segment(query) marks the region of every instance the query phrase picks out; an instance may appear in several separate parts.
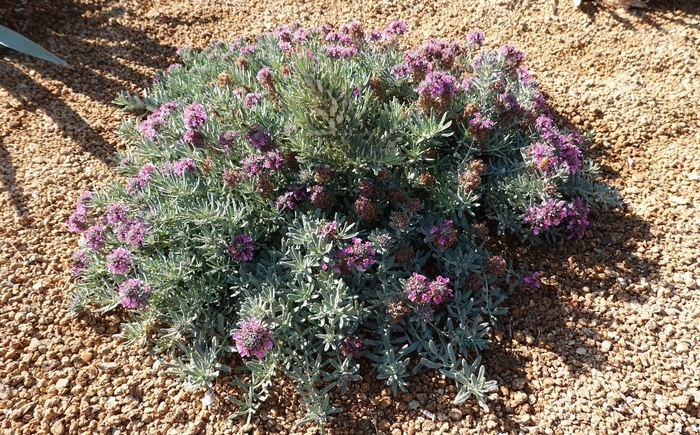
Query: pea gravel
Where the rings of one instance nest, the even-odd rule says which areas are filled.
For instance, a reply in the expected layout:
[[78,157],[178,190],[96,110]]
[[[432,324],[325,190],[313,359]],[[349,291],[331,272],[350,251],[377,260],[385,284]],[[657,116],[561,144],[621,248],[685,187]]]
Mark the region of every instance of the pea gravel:
[[542,272],[545,286],[537,291],[517,290],[508,301],[512,313],[502,320],[484,360],[488,375],[499,384],[484,412],[472,401],[453,407],[454,387],[429,373],[413,379],[406,394],[395,397],[369,374],[345,396],[332,399],[346,410],[329,427],[330,434],[615,433],[631,434],[700,433],[700,339],[700,109],[700,1],[650,0],[645,9],[611,10],[586,1],[579,10],[566,0],[399,1],[159,0],[0,0],[0,22],[44,45],[73,66],[67,70],[6,50],[0,52],[0,432],[10,434],[262,434],[311,433],[313,428],[292,426],[302,414],[288,385],[280,385],[248,429],[226,418],[235,410],[225,396],[237,392],[222,379],[210,404],[202,391],[183,391],[167,372],[166,361],[138,346],[124,347],[116,337],[121,320],[118,315],[68,317],[65,299],[74,284],[67,266],[77,239],[64,227],[79,192],[93,189],[113,177],[113,152],[123,147],[113,132],[124,115],[111,102],[122,89],[137,91],[148,85],[154,72],[176,61],[175,49],[185,43],[202,48],[213,38],[225,39],[258,33],[295,20],[305,26],[361,20],[367,28],[381,28],[397,17],[409,24],[408,45],[433,37],[463,38],[469,29],[484,29],[489,48],[509,42],[526,51],[526,62],[557,114],[575,128],[596,133],[589,153],[603,169],[604,178],[623,192],[624,209],[596,214],[584,240],[515,252],[519,264]]

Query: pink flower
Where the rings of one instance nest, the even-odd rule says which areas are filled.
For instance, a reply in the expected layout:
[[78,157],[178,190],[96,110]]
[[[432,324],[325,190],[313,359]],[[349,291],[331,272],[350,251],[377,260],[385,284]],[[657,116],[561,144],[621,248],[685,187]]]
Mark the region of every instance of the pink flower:
[[339,350],[342,355],[347,357],[350,356],[354,358],[359,358],[361,350],[363,346],[362,340],[358,336],[354,335],[348,335],[339,345]]
[[201,128],[204,124],[208,118],[201,104],[197,102],[193,102],[193,103],[185,107],[183,116],[186,129],[195,130]]
[[120,298],[120,302],[123,307],[129,309],[133,309],[144,306],[150,295],[150,287],[138,279],[132,278],[125,281],[120,285],[118,291]]
[[265,351],[270,350],[273,346],[273,332],[263,326],[260,320],[253,318],[239,323],[238,322],[239,329],[232,333],[232,338],[235,342],[237,350],[243,358],[254,354],[258,358],[265,358]]
[[113,250],[106,256],[107,264],[107,268],[109,272],[114,274],[121,275],[125,274],[128,270],[131,264],[131,260],[130,256],[129,251],[124,248],[120,247]]
[[430,235],[432,235],[432,242],[443,248],[447,248],[451,246],[457,239],[456,233],[452,225],[453,220],[444,220],[441,224],[434,226],[430,229]]
[[540,277],[539,276],[539,272],[524,272],[521,278],[523,286],[527,288],[535,289],[541,287]]
[[244,262],[252,260],[254,252],[254,246],[252,237],[242,233],[236,235],[231,243],[227,247],[227,251],[232,258]]
[[79,275],[86,266],[88,262],[87,258],[84,251],[78,248],[73,254],[71,258],[71,262],[70,266],[69,266],[71,270],[75,275]]

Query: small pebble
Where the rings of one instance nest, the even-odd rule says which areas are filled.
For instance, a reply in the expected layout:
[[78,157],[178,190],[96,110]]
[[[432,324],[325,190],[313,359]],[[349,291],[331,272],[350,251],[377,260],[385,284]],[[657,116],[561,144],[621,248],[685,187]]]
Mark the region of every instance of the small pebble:
[[80,358],[86,363],[87,363],[91,360],[93,356],[92,352],[85,350],[84,350],[80,352]]

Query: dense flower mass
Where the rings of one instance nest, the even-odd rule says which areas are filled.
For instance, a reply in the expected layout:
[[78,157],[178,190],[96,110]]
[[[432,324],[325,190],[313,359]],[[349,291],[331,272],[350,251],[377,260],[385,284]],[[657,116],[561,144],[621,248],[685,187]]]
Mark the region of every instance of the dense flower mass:
[[252,318],[238,323],[239,329],[232,333],[232,338],[235,342],[237,350],[242,357],[248,357],[252,355],[258,358],[265,358],[265,352],[273,348],[273,335],[272,331],[265,327],[259,319]]
[[[81,195],[66,225],[81,238],[68,266],[80,280],[70,301],[74,310],[111,310],[120,304],[135,321],[125,331],[130,338],[156,336],[159,349],[182,345],[172,369],[190,383],[210,388],[222,365],[241,360],[221,357],[235,348],[245,360],[245,375],[237,376],[243,415],[255,412],[275,373],[291,375],[311,419],[322,425],[333,410],[324,398],[366,373],[375,372],[396,394],[406,386],[410,361],[420,361],[416,369],[432,367],[455,380],[458,402],[475,396],[483,407],[494,386],[471,364],[489,335],[489,325],[502,311],[499,305],[519,275],[521,287],[539,287],[539,275],[512,271],[510,259],[491,251],[504,245],[501,236],[524,243],[583,237],[594,205],[616,205],[614,191],[596,182],[597,167],[583,158],[584,140],[578,133],[558,128],[538,86],[523,65],[524,54],[511,46],[485,51],[483,31],[470,32],[457,41],[430,39],[408,50],[400,37],[409,30],[402,21],[393,21],[383,30],[365,30],[359,22],[306,29],[297,24],[279,26],[253,38],[214,42],[205,49],[182,48],[180,63],[159,74],[148,99],[124,97],[119,99],[129,109],[157,108],[141,122],[126,121],[119,130],[127,144],[119,168],[127,183],[105,183],[101,193]],[[220,340],[230,330],[232,340]]]
[[142,247],[144,242],[144,238],[146,234],[146,228],[142,221],[135,219],[129,219],[115,224],[113,230],[118,242],[128,244],[134,247]]
[[114,225],[128,221],[126,216],[128,209],[126,205],[121,202],[115,202],[108,205],[105,210],[104,215],[105,219],[108,224]]
[[455,94],[457,90],[455,78],[452,76],[439,71],[434,72],[429,72],[423,81],[418,85],[417,92],[422,95],[425,95],[432,99],[445,98],[450,98]]
[[155,165],[149,162],[143,165],[135,176],[127,181],[126,191],[129,193],[134,193],[137,187],[141,188],[145,187],[152,174],[156,169]]
[[532,230],[535,235],[552,227],[556,227],[566,220],[568,220],[567,226],[568,236],[569,239],[575,238],[582,239],[589,224],[588,217],[591,208],[584,204],[583,199],[576,197],[572,202],[568,203],[562,200],[549,199],[545,201],[538,206],[533,206],[529,207],[523,220],[531,225]]
[[250,144],[254,149],[261,151],[267,151],[271,148],[273,144],[273,140],[268,131],[257,125],[253,125],[248,131],[245,136],[245,138]]
[[478,30],[473,30],[475,31],[471,31],[467,34],[466,39],[467,43],[472,46],[479,47],[483,44],[485,36],[483,32]]

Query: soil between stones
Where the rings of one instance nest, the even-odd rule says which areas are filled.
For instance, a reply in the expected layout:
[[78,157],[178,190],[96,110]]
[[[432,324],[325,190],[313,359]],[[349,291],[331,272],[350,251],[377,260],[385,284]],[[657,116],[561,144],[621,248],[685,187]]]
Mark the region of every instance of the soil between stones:
[[[7,50],[0,52],[0,313],[0,430],[9,434],[243,433],[242,421],[226,419],[235,410],[225,397],[236,392],[224,382],[218,382],[215,405],[202,407],[203,391],[184,392],[159,358],[138,347],[123,347],[116,338],[120,320],[116,315],[68,317],[65,301],[73,283],[67,265],[77,240],[64,226],[80,191],[93,189],[112,177],[113,153],[122,147],[113,132],[124,115],[110,103],[123,88],[135,92],[148,85],[154,72],[176,60],[175,49],[184,43],[203,48],[211,38],[227,39],[257,33],[294,20],[306,26],[361,20],[366,28],[381,28],[394,18],[404,19],[410,26],[407,45],[432,37],[460,38],[475,27],[485,31],[489,48],[511,42],[526,52],[526,64],[547,95],[550,105],[573,127],[597,132],[589,153],[601,166],[606,180],[619,188],[625,198],[625,209],[596,214],[584,240],[520,251],[518,261],[544,274],[546,286],[536,291],[518,291],[506,302],[512,312],[503,318],[484,360],[488,376],[500,384],[484,412],[472,401],[453,407],[454,388],[427,373],[412,380],[408,393],[395,397],[369,374],[345,396],[333,399],[346,410],[329,426],[329,433],[431,434],[436,433],[696,433],[700,431],[700,248],[700,64],[700,2],[651,0],[646,9],[611,11],[586,2],[579,11],[568,1],[529,0],[465,2],[381,1],[357,3],[338,1],[139,0],[135,1],[0,0],[0,22],[43,44],[74,67],[66,70]],[[292,426],[301,413],[288,386],[281,385],[255,420],[249,433],[307,433],[311,428]]]

